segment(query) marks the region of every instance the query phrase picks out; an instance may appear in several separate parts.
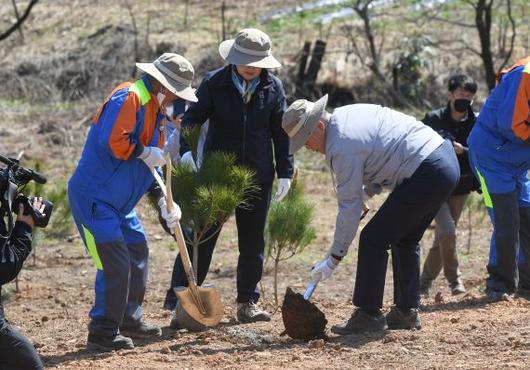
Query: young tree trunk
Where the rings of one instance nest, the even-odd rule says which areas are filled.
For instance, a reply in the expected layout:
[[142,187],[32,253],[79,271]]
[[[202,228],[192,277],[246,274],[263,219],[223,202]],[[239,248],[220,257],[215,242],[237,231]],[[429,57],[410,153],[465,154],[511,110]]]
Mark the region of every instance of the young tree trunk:
[[197,280],[197,284],[199,284],[198,281],[198,256],[199,242],[194,242],[193,245],[193,258],[192,265],[195,276],[195,277]]
[[222,41],[226,40],[226,36],[225,17],[225,12],[226,6],[225,1],[223,1],[221,7],[221,13],[222,31]]
[[276,255],[274,261],[274,292],[275,306],[278,307],[278,273],[279,259],[279,255]]
[[470,252],[471,243],[472,237],[473,226],[472,221],[472,212],[471,207],[468,207],[468,230],[467,249],[467,254],[471,253]]

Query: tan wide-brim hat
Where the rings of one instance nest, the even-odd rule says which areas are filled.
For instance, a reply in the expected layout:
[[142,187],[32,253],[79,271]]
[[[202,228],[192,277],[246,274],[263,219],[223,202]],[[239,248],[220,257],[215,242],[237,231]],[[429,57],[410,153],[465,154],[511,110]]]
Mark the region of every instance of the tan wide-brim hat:
[[296,152],[303,146],[304,146],[314,131],[325,110],[329,96],[327,94],[314,103],[303,99],[297,100],[290,105],[284,113],[282,120],[282,127],[290,138],[290,154],[294,154]]
[[240,30],[235,39],[226,40],[221,43],[219,47],[219,52],[221,56],[228,64],[241,65],[268,69],[281,67],[281,63],[271,55],[271,42],[269,36],[260,30],[251,28]]
[[195,90],[191,86],[194,75],[194,71],[193,67],[189,61],[181,55],[172,53],[164,53],[152,63],[136,63],[136,67],[154,78],[175,95],[190,102],[197,102],[198,100],[195,94]]

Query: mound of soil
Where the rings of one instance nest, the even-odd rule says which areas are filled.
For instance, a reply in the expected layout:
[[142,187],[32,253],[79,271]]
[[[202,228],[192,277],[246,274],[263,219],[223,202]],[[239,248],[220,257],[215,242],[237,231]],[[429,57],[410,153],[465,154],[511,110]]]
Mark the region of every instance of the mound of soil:
[[282,317],[285,328],[285,332],[292,338],[308,341],[314,339],[327,339],[325,332],[327,321],[323,312],[314,304],[309,301],[304,299],[303,295],[296,293],[289,287],[287,287],[285,297],[282,306]]

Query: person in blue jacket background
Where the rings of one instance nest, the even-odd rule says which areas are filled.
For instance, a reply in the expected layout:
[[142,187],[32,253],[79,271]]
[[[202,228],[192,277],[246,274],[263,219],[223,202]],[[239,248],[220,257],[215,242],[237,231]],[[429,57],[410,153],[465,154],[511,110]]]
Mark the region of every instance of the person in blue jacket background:
[[[238,164],[245,165],[256,172],[255,180],[261,191],[250,199],[250,209],[237,208],[235,214],[238,233],[239,257],[237,267],[237,317],[240,322],[269,321],[270,315],[256,304],[260,296],[257,286],[262,277],[263,265],[265,223],[271,197],[274,174],[279,178],[276,199],[280,200],[288,193],[293,173],[293,156],[289,154],[289,138],[280,125],[285,107],[285,95],[281,81],[268,70],[282,66],[271,54],[271,41],[265,33],[256,29],[242,29],[235,38],[222,42],[219,47],[219,54],[229,64],[206,75],[197,90],[198,102],[190,105],[183,117],[182,126],[201,125],[208,121],[208,129],[204,145],[204,152],[219,151],[235,154]],[[200,285],[205,279],[220,230],[212,230],[199,248],[197,279]],[[172,287],[186,286],[187,282],[179,255],[175,262],[170,288],[168,289],[164,307],[171,310],[176,306],[176,297]],[[190,152],[186,152],[183,142],[182,160],[194,168],[195,164]]]
[[518,291],[522,294],[530,293],[530,183],[528,172],[530,168],[530,57],[527,57],[501,73],[498,79],[499,83],[486,100],[468,140],[471,166],[481,183],[484,200],[494,228],[491,240],[486,291],[488,297],[495,300],[507,298]]
[[[94,117],[79,163],[69,182],[68,193],[73,216],[84,243],[97,268],[95,287],[95,302],[90,312],[89,334],[87,344],[90,349],[107,350],[135,347],[131,338],[143,338],[162,335],[159,327],[145,323],[142,319],[142,304],[146,286],[149,253],[145,233],[134,209],[140,199],[154,183],[153,169],[165,163],[163,150],[165,107],[176,99],[197,100],[191,85],[194,74],[193,66],[183,57],[177,54],[165,53],[152,63],[136,63],[137,67],[145,73],[138,81],[119,84],[110,94]],[[175,203],[173,212],[168,212],[166,202],[159,188],[157,196],[161,214],[169,229],[173,229],[180,217],[180,210]]]

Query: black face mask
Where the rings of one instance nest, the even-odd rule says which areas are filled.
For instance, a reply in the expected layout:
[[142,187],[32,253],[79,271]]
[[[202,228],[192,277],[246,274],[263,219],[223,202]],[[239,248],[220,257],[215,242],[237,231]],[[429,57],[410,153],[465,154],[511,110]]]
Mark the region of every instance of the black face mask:
[[467,99],[456,99],[454,102],[454,107],[456,111],[462,113],[467,111],[471,106],[471,101]]

